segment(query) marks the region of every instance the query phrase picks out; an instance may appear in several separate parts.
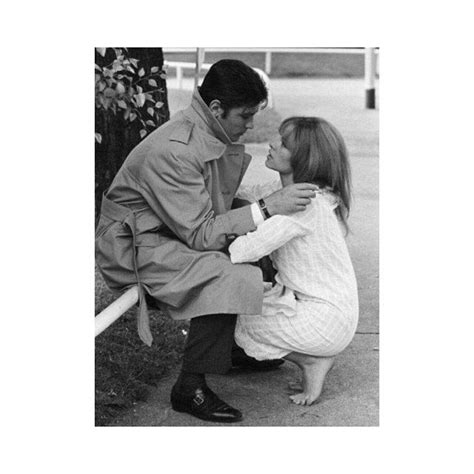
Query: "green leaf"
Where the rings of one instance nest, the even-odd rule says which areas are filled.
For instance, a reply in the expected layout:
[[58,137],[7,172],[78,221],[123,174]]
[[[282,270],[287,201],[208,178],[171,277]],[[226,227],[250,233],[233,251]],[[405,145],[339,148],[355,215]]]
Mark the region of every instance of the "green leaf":
[[138,60],[133,58],[129,58],[129,60],[133,65],[136,69],[138,66]]
[[124,100],[118,100],[117,103],[118,106],[123,109],[127,109],[127,105]]
[[164,106],[164,103],[159,101],[158,100],[155,104],[156,109],[157,108],[160,108]]
[[138,93],[142,93],[143,92],[143,88],[142,87],[137,85],[137,91]]
[[139,77],[143,77],[145,75],[145,71],[144,68],[141,68],[138,73]]
[[137,118],[137,114],[133,112],[131,112],[130,115],[130,122],[132,122]]
[[154,122],[151,120],[147,120],[146,123],[147,125],[153,127],[155,126],[155,122]]
[[124,118],[126,121],[129,117],[131,112],[130,108],[127,108],[124,113]]
[[166,72],[162,72],[160,75],[160,78],[166,80],[167,78]]
[[122,62],[118,59],[117,59],[113,61],[112,68],[114,72],[120,71],[123,70]]
[[148,107],[147,110],[148,114],[152,116],[154,115],[154,109],[152,107]]
[[159,67],[155,66],[154,65],[151,69],[151,73],[157,73],[159,71]]
[[106,97],[110,98],[115,96],[115,91],[111,88],[109,87],[105,89],[104,92],[105,97]]
[[96,48],[97,52],[103,57],[105,57],[106,52],[106,48]]
[[144,104],[146,99],[145,94],[141,93],[140,94],[136,94],[134,97],[137,103],[138,107],[143,107]]
[[125,93],[125,89],[124,85],[120,82],[118,82],[116,86],[116,91],[118,94],[122,94]]
[[140,133],[140,137],[142,138],[148,134],[146,133],[148,133],[146,129],[141,129],[139,133]]
[[153,87],[157,87],[158,86],[156,81],[153,79],[149,79],[148,82],[149,85]]
[[102,135],[99,133],[95,133],[95,141],[100,144],[102,143]]

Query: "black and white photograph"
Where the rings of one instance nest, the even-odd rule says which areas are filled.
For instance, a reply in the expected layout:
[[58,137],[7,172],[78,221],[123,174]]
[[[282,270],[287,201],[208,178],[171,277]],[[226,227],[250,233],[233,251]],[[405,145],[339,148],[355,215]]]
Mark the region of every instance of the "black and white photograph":
[[247,426],[378,426],[379,315],[378,218],[379,47],[343,48],[140,48],[112,47],[95,49],[96,289],[95,402],[96,426],[206,426],[214,423]]
[[47,0],[2,5],[2,187],[2,317],[2,472],[63,474],[152,472],[193,473],[379,473],[472,472],[470,427],[474,423],[472,369],[472,215],[470,143],[474,102],[471,19],[465,2],[316,2],[121,2],[69,3]]

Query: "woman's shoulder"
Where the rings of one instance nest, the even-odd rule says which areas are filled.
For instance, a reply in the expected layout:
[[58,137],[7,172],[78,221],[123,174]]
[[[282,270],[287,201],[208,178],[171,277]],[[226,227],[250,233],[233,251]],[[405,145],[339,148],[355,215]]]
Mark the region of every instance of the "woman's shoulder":
[[340,205],[341,201],[339,196],[333,192],[332,188],[326,187],[319,187],[316,191],[316,195],[312,200],[315,205],[323,206],[328,208],[333,211]]

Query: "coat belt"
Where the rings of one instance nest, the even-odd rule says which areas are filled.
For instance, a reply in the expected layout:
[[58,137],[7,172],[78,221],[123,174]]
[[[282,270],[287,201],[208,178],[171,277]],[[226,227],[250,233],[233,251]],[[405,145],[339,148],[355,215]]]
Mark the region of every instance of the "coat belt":
[[135,213],[131,209],[117,203],[107,198],[104,192],[101,208],[101,214],[113,220],[121,223],[129,228],[132,238],[133,249],[132,250],[132,259],[134,271],[138,288],[139,298],[138,331],[139,336],[144,343],[151,347],[153,339],[150,328],[149,318],[144,289],[140,279],[137,263],[137,247],[143,245],[143,241],[148,239],[148,235],[145,239],[141,238],[137,243],[136,220]]

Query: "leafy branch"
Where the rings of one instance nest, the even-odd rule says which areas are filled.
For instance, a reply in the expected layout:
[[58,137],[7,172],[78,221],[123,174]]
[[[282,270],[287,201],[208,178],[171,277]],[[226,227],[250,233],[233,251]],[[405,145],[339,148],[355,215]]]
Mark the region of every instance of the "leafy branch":
[[[96,108],[106,111],[110,110],[115,115],[121,112],[125,121],[130,124],[137,119],[141,126],[139,133],[141,138],[145,137],[148,133],[158,127],[163,116],[160,110],[164,105],[163,101],[157,100],[165,90],[158,86],[158,79],[166,79],[165,71],[156,66],[152,66],[148,75],[144,68],[139,66],[139,60],[129,57],[127,49],[114,48],[116,58],[106,66],[95,65],[95,98]],[[102,134],[96,130],[95,137],[96,142],[102,143]],[[105,56],[106,48],[96,48],[100,55]]]

